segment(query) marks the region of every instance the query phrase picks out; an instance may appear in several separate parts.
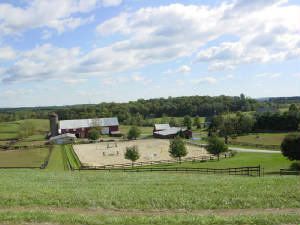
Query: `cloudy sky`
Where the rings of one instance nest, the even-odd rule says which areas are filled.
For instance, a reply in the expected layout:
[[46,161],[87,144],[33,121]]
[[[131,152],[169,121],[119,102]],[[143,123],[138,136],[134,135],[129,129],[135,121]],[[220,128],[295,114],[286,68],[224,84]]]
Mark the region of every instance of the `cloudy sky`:
[[17,0],[0,0],[0,107],[38,106],[109,102],[125,102],[142,98],[147,99],[157,97],[198,95],[238,95],[242,93],[253,98],[271,96],[292,96],[299,95],[300,65],[299,61],[300,45],[300,8],[298,0],[230,0],[224,1],[196,0],[175,1],[171,0]]

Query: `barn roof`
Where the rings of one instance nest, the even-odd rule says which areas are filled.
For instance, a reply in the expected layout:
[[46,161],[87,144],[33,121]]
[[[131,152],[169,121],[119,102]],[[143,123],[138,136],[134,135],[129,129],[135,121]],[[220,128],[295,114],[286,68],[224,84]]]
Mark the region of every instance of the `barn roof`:
[[69,120],[63,120],[59,121],[60,127],[60,129],[75,129],[79,128],[96,127],[100,126],[102,127],[111,126],[115,126],[119,125],[118,120],[118,118],[114,117],[112,118],[106,118],[88,119]]
[[76,138],[75,134],[65,133],[66,134],[57,135],[59,136],[52,137],[49,139],[50,141],[59,139],[67,137]]
[[155,125],[155,130],[163,130],[170,129],[170,125],[168,124],[155,124],[154,127]]
[[164,135],[162,136],[176,134],[181,130],[184,131],[187,129],[183,129],[178,127],[171,127],[171,128],[164,130],[154,132],[155,134]]

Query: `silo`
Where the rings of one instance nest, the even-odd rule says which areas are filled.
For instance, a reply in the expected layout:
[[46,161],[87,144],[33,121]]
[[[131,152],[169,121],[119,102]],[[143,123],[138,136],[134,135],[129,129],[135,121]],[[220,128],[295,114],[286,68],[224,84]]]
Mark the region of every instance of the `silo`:
[[50,127],[51,137],[57,136],[58,134],[58,115],[54,113],[50,115]]

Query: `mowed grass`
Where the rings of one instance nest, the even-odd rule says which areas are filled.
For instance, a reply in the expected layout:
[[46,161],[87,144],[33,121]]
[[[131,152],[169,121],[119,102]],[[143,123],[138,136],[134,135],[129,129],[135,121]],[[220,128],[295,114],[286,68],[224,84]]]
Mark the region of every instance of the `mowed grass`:
[[64,163],[62,155],[62,151],[61,146],[55,145],[52,153],[50,159],[46,168],[46,170],[53,171],[63,171],[64,169]]
[[[144,127],[140,126],[138,127],[141,131],[141,135],[144,136],[152,135],[153,133],[153,127]],[[126,136],[127,135],[129,131],[132,126],[128,125],[119,125],[119,129],[122,134]]]
[[85,208],[126,209],[154,210],[157,209],[168,209],[172,210],[177,209],[189,210],[212,209],[252,209],[275,208],[298,208],[300,204],[299,189],[299,177],[289,176],[250,177],[214,176],[191,174],[173,174],[106,172],[96,171],[82,171],[70,172],[72,171],[53,172],[45,170],[12,170],[8,172],[4,170],[0,170],[0,207],[12,207],[21,206]]
[[238,152],[234,157],[224,158],[220,159],[220,161],[215,160],[211,160],[203,162],[199,161],[193,162],[184,162],[180,164],[179,163],[165,164],[160,164],[148,166],[149,167],[157,167],[161,168],[163,167],[167,168],[178,167],[189,167],[196,168],[194,167],[205,168],[230,168],[250,166],[256,166],[260,165],[264,170],[265,173],[279,173],[280,169],[288,169],[293,162],[282,156],[282,154],[269,153],[243,152]]
[[230,139],[231,142],[241,142],[254,144],[269,145],[276,145],[280,146],[282,141],[287,134],[288,136],[288,133],[254,133],[256,134],[251,134],[243,136],[239,136],[235,139]]
[[13,139],[18,138],[18,133],[0,133],[0,140],[3,139]]
[[35,211],[31,210],[31,211],[20,212],[16,211],[0,212],[0,222],[5,223],[20,223],[24,222],[30,224],[42,224],[46,223],[50,225],[49,223],[54,224],[78,224],[101,225],[105,224],[110,225],[116,224],[129,225],[158,225],[180,225],[184,224],[195,225],[234,225],[249,224],[262,225],[295,224],[299,224],[299,215],[295,214],[280,214],[276,213],[270,214],[244,215],[239,215],[223,217],[212,215],[162,215],[148,216],[136,215],[132,216],[120,215],[100,215],[86,214],[84,215],[76,213],[60,213],[40,211]]
[[49,152],[48,148],[40,148],[42,149],[22,150],[1,151],[0,152],[0,167],[40,167],[43,163],[45,159]]

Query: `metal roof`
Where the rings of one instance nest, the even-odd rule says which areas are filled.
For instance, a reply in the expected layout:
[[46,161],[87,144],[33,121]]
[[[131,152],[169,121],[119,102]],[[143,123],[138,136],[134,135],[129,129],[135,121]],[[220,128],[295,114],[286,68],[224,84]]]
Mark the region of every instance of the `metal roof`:
[[172,127],[170,128],[165,130],[154,132],[155,134],[164,135],[168,135],[177,134],[180,130],[184,131],[186,130],[178,127]]
[[88,119],[69,120],[63,120],[59,121],[60,127],[60,129],[75,129],[80,128],[95,127],[102,126],[100,127],[111,126],[115,126],[119,125],[118,120],[118,118],[114,117],[112,118],[106,118]]
[[65,133],[66,134],[57,135],[59,136],[52,137],[49,139],[50,141],[59,139],[67,137],[74,138],[76,138],[75,134]]
[[155,124],[154,127],[155,125],[155,130],[163,130],[170,129],[170,125],[168,124]]

